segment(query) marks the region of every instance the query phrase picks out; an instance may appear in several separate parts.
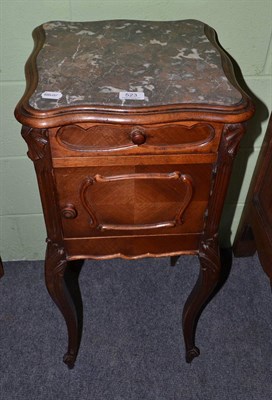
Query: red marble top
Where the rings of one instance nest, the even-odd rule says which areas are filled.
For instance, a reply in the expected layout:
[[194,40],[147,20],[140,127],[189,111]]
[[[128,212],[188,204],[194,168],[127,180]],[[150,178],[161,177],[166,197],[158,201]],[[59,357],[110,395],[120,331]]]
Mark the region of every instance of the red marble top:
[[38,110],[47,110],[70,106],[91,105],[134,107],[142,107],[177,104],[200,104],[234,106],[242,100],[242,94],[228,80],[222,66],[222,53],[216,44],[209,40],[206,34],[206,25],[199,21],[193,20],[158,22],[126,20],[113,20],[111,21],[83,22],[70,22],[56,21],[43,24],[45,40],[36,60],[38,75],[38,85],[29,100],[29,105]]

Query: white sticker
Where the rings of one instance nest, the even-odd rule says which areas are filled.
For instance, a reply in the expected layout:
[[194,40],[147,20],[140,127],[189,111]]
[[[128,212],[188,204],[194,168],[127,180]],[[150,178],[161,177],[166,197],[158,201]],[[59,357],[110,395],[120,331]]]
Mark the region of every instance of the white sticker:
[[145,98],[144,92],[119,92],[119,99],[122,100],[144,100]]
[[43,97],[41,98],[48,99],[57,100],[61,98],[62,97],[62,93],[60,92],[46,91],[44,92],[43,92],[41,96]]

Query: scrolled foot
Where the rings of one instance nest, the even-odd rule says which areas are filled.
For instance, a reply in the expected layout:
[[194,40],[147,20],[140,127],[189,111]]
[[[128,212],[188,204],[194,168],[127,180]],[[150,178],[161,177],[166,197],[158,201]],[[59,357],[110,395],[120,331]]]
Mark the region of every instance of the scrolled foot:
[[74,367],[76,356],[72,354],[66,353],[63,358],[63,362],[67,365],[69,369],[73,369]]
[[191,363],[193,359],[199,356],[200,355],[200,351],[195,345],[194,347],[186,352],[186,361],[187,363]]

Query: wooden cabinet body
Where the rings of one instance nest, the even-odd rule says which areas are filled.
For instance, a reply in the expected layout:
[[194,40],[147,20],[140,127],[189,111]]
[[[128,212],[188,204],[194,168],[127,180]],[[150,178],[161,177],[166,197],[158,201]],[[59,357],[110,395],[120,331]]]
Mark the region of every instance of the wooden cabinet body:
[[236,235],[233,248],[235,256],[239,257],[252,256],[257,251],[263,268],[270,280],[271,287],[272,285],[272,269],[271,265],[272,251],[272,194],[271,194],[272,180],[272,115],[270,118],[263,144],[254,173],[247,198],[245,206]]
[[[209,124],[189,123],[144,126],[100,125],[71,125],[51,130],[49,136],[59,206],[62,214],[62,229],[69,257],[87,256],[92,257],[112,257],[116,255],[131,258],[149,255],[178,254],[182,251],[198,249],[199,236],[204,228],[204,217],[208,204],[211,179],[220,137],[220,124],[215,127]],[[135,132],[144,137],[144,143],[138,145],[133,143]],[[65,211],[69,207],[75,211],[71,215]],[[164,239],[171,235],[171,243]],[[193,149],[196,149],[196,154],[192,155]],[[183,242],[188,242],[181,248]]]
[[[217,284],[221,267],[218,248],[218,227],[231,170],[232,162],[245,129],[244,122],[253,114],[253,105],[236,83],[230,61],[217,43],[213,29],[198,21],[189,20],[172,22],[106,21],[83,23],[50,22],[34,30],[35,48],[26,66],[27,86],[26,92],[16,109],[16,117],[23,125],[22,134],[29,147],[28,156],[34,160],[47,230],[46,281],[49,292],[65,317],[68,329],[69,343],[65,361],[70,367],[74,364],[79,346],[82,326],[73,293],[69,292],[68,274],[75,284],[79,273],[81,260],[88,259],[159,257],[192,254],[199,256],[201,268],[198,281],[185,305],[183,313],[183,326],[187,362],[200,353],[194,343],[195,327],[202,308]],[[190,48],[184,48],[184,39]]]

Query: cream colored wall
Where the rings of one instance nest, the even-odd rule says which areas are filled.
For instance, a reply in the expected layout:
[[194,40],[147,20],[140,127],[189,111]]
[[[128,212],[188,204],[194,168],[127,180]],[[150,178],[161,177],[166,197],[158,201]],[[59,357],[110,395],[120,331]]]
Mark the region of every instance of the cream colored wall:
[[[241,69],[248,87],[259,99],[257,103],[257,113],[254,121],[250,125],[248,137],[243,141],[226,205],[222,227],[223,234],[227,238],[227,227],[232,219],[232,238],[235,232],[243,206],[248,186],[260,148],[267,123],[268,112],[271,108],[271,83],[272,79],[271,42],[272,1],[268,0],[190,0],[184,1],[170,0],[28,0],[0,0],[1,10],[1,49],[0,86],[1,90],[0,149],[0,168],[1,173],[0,190],[0,222],[1,232],[0,243],[1,247],[0,252],[3,260],[44,259],[45,241],[45,232],[40,202],[32,163],[26,156],[26,147],[20,135],[20,126],[13,117],[13,110],[24,90],[24,64],[33,47],[31,33],[34,27],[48,20],[76,20],[123,19],[173,20],[190,18],[202,20],[216,29],[221,43],[226,50],[235,58]],[[243,180],[241,174],[246,165],[246,172]]]

